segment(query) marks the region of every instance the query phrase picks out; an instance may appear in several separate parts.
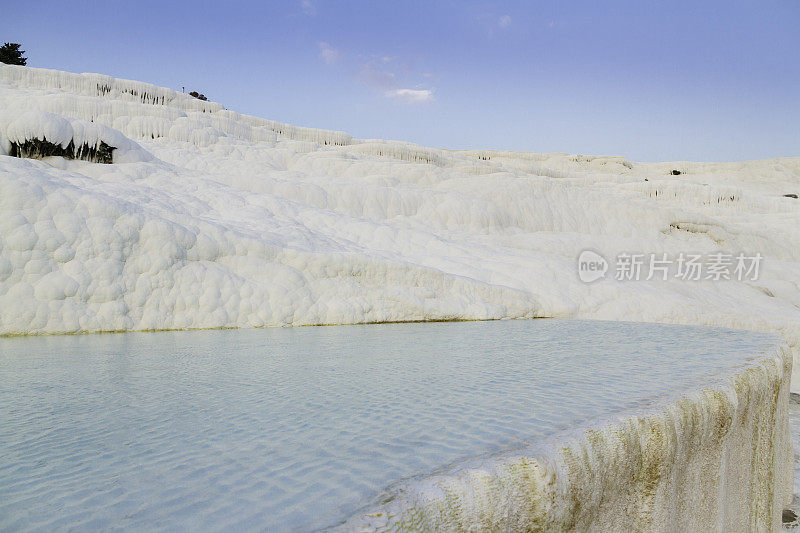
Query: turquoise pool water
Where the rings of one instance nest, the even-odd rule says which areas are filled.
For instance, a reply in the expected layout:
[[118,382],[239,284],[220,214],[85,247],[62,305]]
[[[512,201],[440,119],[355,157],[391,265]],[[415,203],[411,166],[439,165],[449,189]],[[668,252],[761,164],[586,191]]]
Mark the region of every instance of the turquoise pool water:
[[542,440],[602,418],[649,404],[701,385],[780,343],[773,335],[717,329],[628,323],[555,320],[437,323],[0,338],[0,530],[273,530],[306,531],[334,525],[379,497],[384,488],[403,478],[424,475],[450,463]]

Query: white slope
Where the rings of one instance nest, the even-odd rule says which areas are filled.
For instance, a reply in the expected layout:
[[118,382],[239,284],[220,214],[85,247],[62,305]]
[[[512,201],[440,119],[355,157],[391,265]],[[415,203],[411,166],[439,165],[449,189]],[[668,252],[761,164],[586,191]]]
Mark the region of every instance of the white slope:
[[[0,153],[10,153],[11,143],[39,137],[58,144],[107,142],[117,148],[112,165],[54,158],[43,161],[0,156],[0,334],[18,334],[456,319],[479,319],[552,316],[703,324],[772,331],[782,333],[798,356],[800,334],[800,200],[782,196],[800,192],[800,158],[731,163],[631,163],[622,158],[487,151],[448,151],[399,142],[357,140],[344,133],[295,127],[226,110],[221,105],[148,84],[95,75],[0,65]],[[758,281],[604,280],[587,285],[577,278],[577,256],[588,247],[612,259],[619,253],[760,252],[764,256]]]
[[[798,374],[800,362],[800,200],[783,196],[800,193],[800,158],[733,163],[632,163],[622,158],[486,151],[447,151],[398,142],[357,140],[344,133],[301,128],[239,114],[161,87],[103,76],[0,65],[0,334],[21,334],[458,319],[569,317],[713,325],[778,332],[788,341]],[[712,450],[686,470],[709,492],[746,510],[752,502],[733,493],[744,488],[734,477],[704,476],[721,455],[736,465],[757,457],[785,465],[785,364],[769,378],[752,373],[755,385],[720,395],[722,413],[695,421],[697,410],[717,405],[709,400],[687,415],[652,419],[653,428],[672,427],[668,442],[679,445],[691,431],[678,424],[689,416],[699,439],[735,410],[754,424],[715,446],[699,444],[688,451]],[[758,280],[687,281],[671,276],[666,280],[617,281],[612,277],[589,284],[579,281],[576,258],[587,248],[612,259],[622,252],[676,256],[682,253],[760,253],[764,256]],[[63,147],[113,145],[113,165],[53,157],[42,160],[11,158],[16,146],[35,139]],[[494,476],[512,489],[530,476],[502,461],[466,480],[470,473],[447,480],[458,500],[480,494],[480,482]],[[600,446],[613,459],[615,450],[659,451],[663,438],[641,441],[649,433],[634,428],[613,435],[636,446]],[[787,473],[764,467],[770,478],[754,480],[752,491],[763,497]],[[685,517],[714,518],[691,500],[703,491],[680,494],[661,483],[687,504]],[[424,499],[411,502],[410,510],[422,502],[431,520],[438,521],[435,505]],[[505,508],[465,505],[489,517]],[[679,516],[665,499],[656,516]],[[569,445],[586,457],[593,457],[580,441]],[[774,525],[775,513],[765,508],[763,523]],[[637,465],[635,458],[621,457],[615,464]]]

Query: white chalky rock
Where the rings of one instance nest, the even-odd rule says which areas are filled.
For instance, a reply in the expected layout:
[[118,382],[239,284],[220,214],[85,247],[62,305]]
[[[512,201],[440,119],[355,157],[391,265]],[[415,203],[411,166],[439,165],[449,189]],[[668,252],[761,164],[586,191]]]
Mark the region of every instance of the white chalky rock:
[[[684,447],[683,435],[698,445],[681,448],[687,466],[664,471],[666,481],[644,476],[657,496],[647,507],[666,529],[761,529],[775,525],[775,508],[741,501],[752,487],[734,478],[761,460],[781,466],[789,455],[784,436],[786,409],[768,399],[785,398],[791,355],[800,370],[800,201],[783,195],[800,193],[800,158],[730,163],[631,163],[623,158],[489,151],[449,151],[381,140],[360,141],[345,133],[298,127],[236,113],[163,87],[106,76],[0,65],[0,334],[21,334],[459,319],[490,319],[551,316],[700,324],[773,331],[782,334],[792,350],[727,387],[643,419],[623,421],[610,431],[571,442],[547,464],[510,460],[423,481],[376,513],[354,518],[355,525],[390,526],[393,521],[450,528],[459,525],[441,504],[445,491],[472,524],[522,530],[538,520],[577,520],[578,529],[593,517],[625,529],[639,523],[625,521],[626,495],[613,493],[588,467],[607,461],[629,466],[652,460],[648,452],[673,453],[677,448],[658,447],[658,437]],[[638,281],[616,281],[613,264],[604,278],[587,285],[578,278],[577,257],[589,248],[611,261],[619,254],[743,253],[764,255],[757,279],[688,281],[672,275],[665,280],[644,270]],[[12,146],[34,138],[60,145],[114,146],[112,165],[53,157],[42,161],[9,157]],[[752,492],[783,490],[785,471],[753,480]],[[743,423],[722,436],[707,430],[733,412]],[[674,513],[677,504],[693,510],[700,504],[713,506],[714,512]],[[555,502],[548,511],[508,502]],[[596,470],[619,473],[621,483],[639,474],[621,468]],[[727,459],[724,464],[702,455],[711,446]],[[580,490],[587,507],[576,510],[572,490]],[[562,485],[547,485],[548,476],[561,476]],[[674,491],[690,481],[697,492]],[[598,495],[610,494],[606,508]]]
[[[0,333],[8,334],[455,319],[475,319],[553,316],[691,323],[781,332],[797,356],[800,342],[800,202],[783,194],[800,192],[800,159],[723,163],[632,163],[620,157],[490,151],[451,151],[380,140],[359,141],[345,133],[292,126],[223,109],[222,105],[149,84],[97,75],[0,65],[0,153],[9,154],[11,144],[39,137],[60,145],[106,143],[114,148],[112,165],[52,157],[42,161],[0,156]],[[687,281],[673,276],[664,281],[644,270],[639,281],[615,281],[613,263],[604,279],[586,285],[577,276],[577,256],[588,247],[612,261],[620,252],[653,254],[760,252],[763,256],[758,280]]]

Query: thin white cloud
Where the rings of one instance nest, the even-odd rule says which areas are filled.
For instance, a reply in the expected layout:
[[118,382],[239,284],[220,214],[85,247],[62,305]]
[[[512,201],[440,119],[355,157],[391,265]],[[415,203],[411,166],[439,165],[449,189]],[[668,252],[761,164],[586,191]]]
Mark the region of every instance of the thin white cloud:
[[504,15],[499,18],[497,25],[501,28],[505,28],[509,26],[512,22],[512,17],[508,15]]
[[434,98],[433,91],[426,89],[405,89],[401,88],[388,91],[384,93],[386,97],[399,100],[406,103],[422,103],[432,101]]
[[301,0],[300,6],[304,14],[309,15],[307,16],[312,16],[316,15],[316,7],[311,0]]
[[384,97],[405,103],[416,104],[434,101],[434,90],[422,88],[430,85],[419,78],[429,78],[433,75],[429,73],[420,74],[411,66],[401,58],[393,56],[380,54],[373,54],[363,59],[360,70],[357,72],[356,79],[364,85],[380,92]]
[[340,56],[340,52],[336,49],[332,47],[329,43],[322,41],[318,42],[319,56],[326,64],[331,65],[335,63],[339,60]]
[[395,75],[393,72],[389,72],[367,66],[365,66],[358,74],[358,80],[370,87],[382,90],[393,89],[397,87],[398,83]]

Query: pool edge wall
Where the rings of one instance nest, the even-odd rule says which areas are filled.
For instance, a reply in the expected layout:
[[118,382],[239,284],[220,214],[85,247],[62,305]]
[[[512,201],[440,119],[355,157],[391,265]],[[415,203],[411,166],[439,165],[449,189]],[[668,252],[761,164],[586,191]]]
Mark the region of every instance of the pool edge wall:
[[763,531],[780,529],[782,508],[793,500],[793,455],[789,429],[788,406],[793,354],[784,343],[751,364],[703,389],[679,396],[655,409],[626,415],[582,431],[548,447],[521,451],[395,486],[384,502],[352,517],[335,530],[377,531],[434,530],[567,531]]

